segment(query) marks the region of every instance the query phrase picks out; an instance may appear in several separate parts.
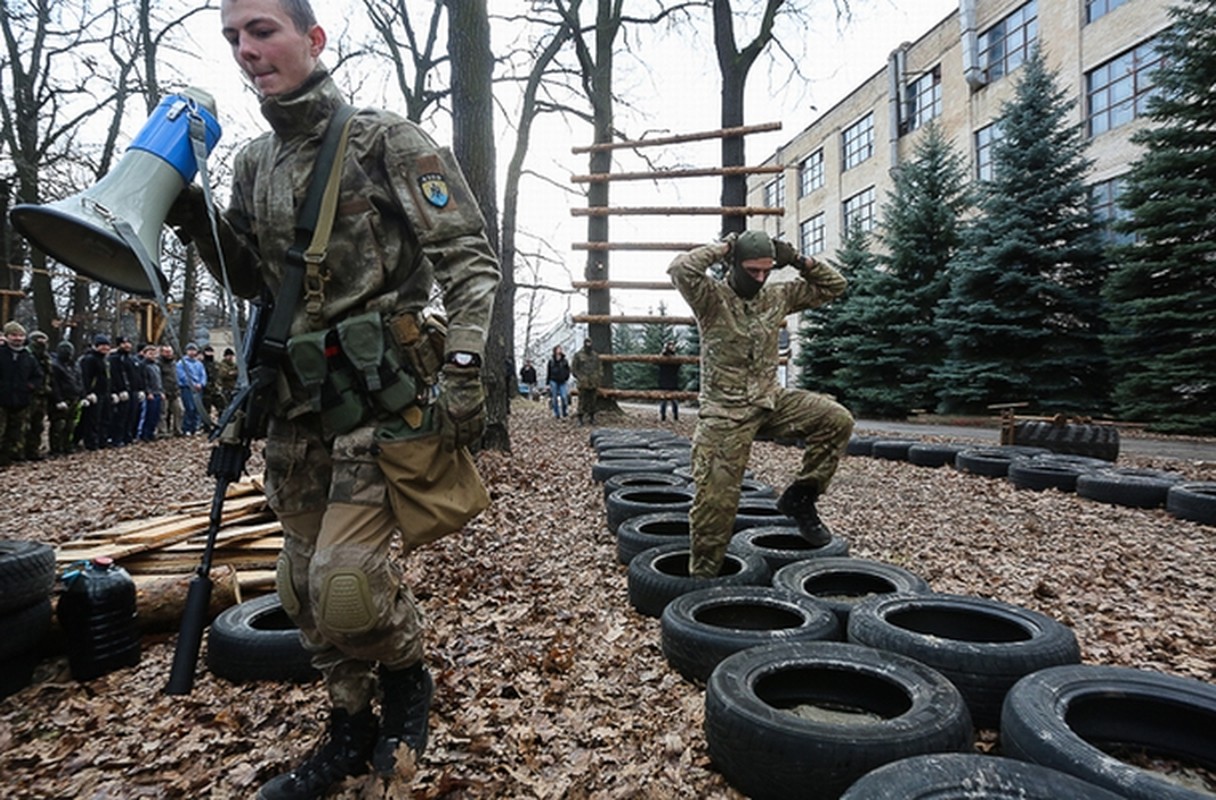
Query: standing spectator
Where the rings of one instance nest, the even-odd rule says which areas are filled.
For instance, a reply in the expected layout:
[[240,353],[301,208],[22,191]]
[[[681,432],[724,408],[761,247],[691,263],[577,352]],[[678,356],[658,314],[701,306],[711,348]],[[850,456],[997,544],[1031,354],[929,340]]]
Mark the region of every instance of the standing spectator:
[[[658,388],[665,392],[674,392],[680,390],[680,363],[673,361],[663,361],[658,364]],[[660,400],[660,420],[665,422],[668,403],[670,402],[673,421],[678,421],[679,405],[677,398],[664,396]],[[677,355],[675,341],[668,341],[664,345],[660,355],[671,360]]]
[[42,443],[51,392],[51,358],[48,349],[48,335],[40,330],[34,330],[28,337],[28,348],[37,361],[43,378],[34,388],[29,408],[24,441],[24,460],[36,461],[42,458]]
[[186,345],[185,353],[177,363],[176,378],[184,408],[182,431],[185,436],[194,435],[199,429],[204,411],[202,396],[206,383],[206,375],[205,368],[200,359],[197,345],[192,342]]
[[138,427],[137,438],[141,441],[155,441],[157,434],[157,430],[165,398],[162,380],[162,372],[158,362],[158,348],[150,343],[143,346],[138,364],[141,371],[144,395]]
[[552,356],[548,362],[546,378],[550,393],[550,403],[555,418],[564,418],[568,416],[570,366],[560,345],[553,347]]
[[77,416],[81,409],[82,382],[80,369],[75,360],[74,348],[70,341],[63,340],[58,344],[51,366],[52,383],[51,402],[48,410],[50,420],[49,451],[52,456],[66,455],[75,451],[74,438]]
[[20,460],[24,455],[24,436],[28,413],[33,394],[42,381],[42,374],[36,358],[26,349],[26,329],[16,321],[9,321],[3,329],[5,343],[0,349],[0,467],[8,466],[13,460]]
[[[694,312],[702,338],[703,375],[692,457],[692,472],[696,488],[689,516],[691,545],[690,574],[696,577],[717,577],[732,533],[743,475],[756,434],[805,439],[806,445],[800,470],[778,500],[777,509],[797,522],[800,532],[813,547],[828,544],[832,535],[817,514],[816,501],[827,488],[847,447],[854,420],[847,410],[826,395],[781,387],[777,382],[778,337],[782,321],[790,314],[825,304],[845,291],[846,281],[836,270],[812,257],[802,256],[789,243],[772,241],[763,231],[747,231],[726,241],[701,246],[677,257],[667,269],[674,284]],[[767,283],[771,270],[785,266],[793,266],[798,274],[790,281]],[[711,277],[707,271],[714,263],[725,266],[726,280]]]
[[[257,792],[261,800],[320,797],[349,775],[391,776],[423,756],[434,681],[423,660],[423,623],[393,544],[405,536],[406,552],[423,542],[424,513],[394,514],[404,483],[390,483],[390,473],[409,483],[410,501],[452,510],[434,536],[457,529],[489,500],[476,476],[458,467],[484,430],[483,369],[501,369],[501,363],[482,363],[499,270],[475,199],[454,156],[415,124],[389,111],[362,107],[352,116],[341,175],[337,213],[320,275],[293,312],[292,339],[298,346],[277,378],[284,390],[271,410],[266,441],[266,495],[283,528],[284,544],[277,566],[277,590],[324,678],[331,707],[326,738],[297,768],[273,778]],[[261,111],[272,129],[240,148],[233,163],[229,208],[218,218],[220,244],[233,291],[250,298],[265,290],[278,292],[290,278],[285,255],[295,239],[299,201],[306,193],[328,121],[344,116],[345,97],[319,59],[328,39],[307,0],[221,0],[222,31],[235,59],[261,99]],[[430,380],[441,374],[433,406],[420,409],[416,392],[391,412],[376,374],[352,370],[340,417],[320,403],[294,367],[307,372],[308,354],[328,351],[327,338],[357,350],[360,344],[338,334],[359,327],[385,330],[379,358],[391,346],[400,365],[407,345],[418,342],[419,316],[437,283],[448,318],[442,363],[415,378]],[[172,215],[215,274],[220,268],[207,210],[198,192],[185,192]],[[432,482],[432,475],[457,478],[460,488]]]
[[527,387],[529,399],[537,400],[537,382],[538,378],[536,370],[531,359],[526,359],[524,365],[520,371],[520,381]]
[[144,412],[147,392],[147,378],[145,368],[145,360],[143,353],[148,346],[145,342],[139,349],[132,349],[129,356],[129,360],[132,370],[130,386],[129,390],[131,394],[127,433],[127,442],[140,441],[140,427]]
[[158,365],[161,371],[161,383],[165,396],[158,432],[160,438],[183,435],[182,427],[184,408],[181,392],[177,379],[176,362],[173,347],[167,344],[162,344],[159,351]]
[[110,392],[112,405],[108,433],[109,444],[117,448],[130,443],[131,417],[133,406],[137,405],[134,386],[135,378],[135,367],[132,357],[132,344],[129,338],[120,335],[116,339],[116,345],[107,356],[107,360],[110,383]]
[[89,450],[96,450],[105,447],[107,439],[107,427],[110,421],[111,393],[107,358],[111,349],[111,341],[103,333],[94,336],[92,348],[80,357],[79,364],[82,382],[83,406],[80,423],[77,428],[76,437]]
[[206,378],[205,388],[203,392],[204,426],[209,431],[211,426],[211,421],[217,418],[219,413],[223,411],[223,406],[219,399],[220,393],[217,379],[218,375],[217,371],[219,362],[216,361],[213,345],[207,344],[201,348],[201,362],[204,366]]
[[582,425],[585,419],[590,424],[595,424],[599,388],[602,380],[602,364],[599,356],[595,351],[589,338],[584,341],[583,348],[575,354],[571,362],[571,369],[578,383],[578,424]]

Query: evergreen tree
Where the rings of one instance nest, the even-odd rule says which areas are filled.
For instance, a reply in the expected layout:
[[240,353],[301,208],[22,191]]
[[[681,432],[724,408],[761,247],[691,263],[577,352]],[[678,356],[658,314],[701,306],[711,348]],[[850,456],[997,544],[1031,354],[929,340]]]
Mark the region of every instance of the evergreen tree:
[[[638,389],[649,388],[644,365],[635,362],[621,361],[614,363],[614,388],[623,389]],[[612,328],[613,353],[617,355],[633,355],[643,352],[636,325],[618,324]]]
[[871,294],[871,288],[878,278],[875,256],[869,251],[868,235],[859,227],[854,225],[845,235],[833,265],[850,281],[845,294],[825,306],[804,311],[801,316],[799,333],[800,351],[795,363],[800,369],[798,384],[803,388],[835,396],[840,402],[851,407],[853,399],[852,388],[844,379],[842,372],[857,355],[853,348],[867,337],[874,338],[874,332],[863,319],[866,315],[866,297]]
[[[686,366],[681,372],[681,376],[683,383],[683,390],[688,391],[699,392],[700,386],[700,362]],[[701,356],[701,340],[699,327],[695,324],[686,328],[684,339],[685,343],[683,350],[684,354]]]
[[896,375],[885,369],[863,377],[893,415],[901,416],[914,409],[936,407],[937,384],[931,374],[945,361],[946,343],[936,322],[937,308],[949,291],[949,263],[961,244],[961,218],[969,203],[965,159],[955,151],[936,122],[929,125],[914,149],[913,157],[895,172],[893,190],[884,208],[878,237],[889,253],[878,258],[888,277],[882,290],[883,303],[880,312],[886,317],[884,339],[888,345],[887,356],[900,366]]
[[1083,155],[1087,144],[1079,127],[1068,119],[1073,106],[1037,49],[1024,65],[1013,99],[1002,106],[1002,137],[993,147],[994,179],[982,185],[978,201],[980,216],[965,229],[963,246],[951,265],[951,291],[939,308],[938,322],[947,338],[948,354],[941,368],[933,373],[939,389],[940,408],[947,412],[983,412],[990,403],[1028,400],[1037,411],[1094,413],[1104,408],[1108,394],[1108,376],[1101,338],[1104,332],[1100,294],[1105,272],[1100,230],[1094,221],[1084,178],[1092,163]]
[[[668,322],[645,324],[640,345],[640,352],[651,355],[659,355],[666,341],[678,341],[674,326]],[[649,377],[643,388],[651,389],[657,388],[657,365],[653,364],[639,365],[649,372]],[[657,315],[663,317],[667,316],[666,304],[660,303],[658,309]]]
[[1159,125],[1137,132],[1131,140],[1148,148],[1131,167],[1120,202],[1131,214],[1123,229],[1136,235],[1138,241],[1115,252],[1116,268],[1106,286],[1112,332],[1106,343],[1117,377],[1113,395],[1120,418],[1147,422],[1155,430],[1211,434],[1216,428],[1216,228],[1216,108],[1212,101],[1216,77],[1216,5],[1192,0],[1169,10],[1175,24],[1161,36],[1158,48],[1168,66],[1153,75],[1160,93],[1148,103],[1147,116]]

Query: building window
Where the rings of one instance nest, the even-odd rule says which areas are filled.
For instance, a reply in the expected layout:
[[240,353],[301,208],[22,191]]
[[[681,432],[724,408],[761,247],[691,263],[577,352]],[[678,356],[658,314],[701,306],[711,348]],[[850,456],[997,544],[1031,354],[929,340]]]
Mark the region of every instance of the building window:
[[1121,176],[1113,179],[1098,183],[1090,187],[1090,204],[1096,223],[1103,228],[1103,239],[1108,246],[1133,243],[1135,239],[1134,235],[1114,230],[1114,223],[1130,219],[1130,212],[1120,206],[1118,201],[1125,188],[1125,179]]
[[771,208],[783,208],[785,203],[785,182],[784,173],[779,173],[777,177],[764,186],[764,198],[765,206]]
[[1027,58],[1038,36],[1037,0],[1031,0],[981,34],[978,40],[978,60],[987,81],[991,82],[1013,71]]
[[859,226],[861,230],[867,232],[873,230],[875,221],[875,190],[872,186],[845,200],[843,204],[843,218],[844,228],[846,232],[853,230],[854,226]]
[[1153,73],[1162,66],[1162,57],[1156,48],[1157,40],[1150,40],[1120,55],[1087,73],[1087,133],[1092,137],[1131,121],[1145,113],[1149,99],[1154,93]]
[[1002,138],[1002,133],[998,122],[984,127],[975,132],[976,177],[980,181],[991,181],[994,176],[992,154],[993,145]]
[[825,232],[825,215],[821,213],[800,223],[799,238],[800,236],[799,248],[802,253],[813,255],[824,251],[826,239]]
[[842,138],[845,170],[852,168],[874,155],[874,121],[872,112],[842,132]]
[[927,124],[941,114],[942,104],[941,70],[939,64],[923,74],[907,87],[907,98],[902,125],[904,134]]
[[1088,0],[1086,4],[1086,23],[1091,23],[1122,5],[1127,1],[1125,0]]
[[799,197],[805,197],[813,191],[824,186],[824,157],[823,150],[819,149],[802,161],[799,167]]

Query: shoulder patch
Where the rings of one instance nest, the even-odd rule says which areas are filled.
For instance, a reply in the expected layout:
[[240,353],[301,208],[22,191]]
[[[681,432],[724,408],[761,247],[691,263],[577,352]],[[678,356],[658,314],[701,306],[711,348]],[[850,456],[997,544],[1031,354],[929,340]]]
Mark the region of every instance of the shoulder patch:
[[447,206],[450,199],[450,194],[447,182],[444,174],[437,172],[429,172],[418,176],[418,184],[427,202],[438,208],[443,208]]

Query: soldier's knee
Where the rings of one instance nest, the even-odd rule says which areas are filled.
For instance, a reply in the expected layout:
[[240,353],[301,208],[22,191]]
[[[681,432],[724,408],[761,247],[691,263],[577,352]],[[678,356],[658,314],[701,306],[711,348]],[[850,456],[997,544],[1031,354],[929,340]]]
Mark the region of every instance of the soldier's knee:
[[354,567],[332,569],[323,579],[320,585],[316,615],[318,627],[328,634],[345,635],[365,633],[374,627],[377,619],[369,577],[363,570]]

